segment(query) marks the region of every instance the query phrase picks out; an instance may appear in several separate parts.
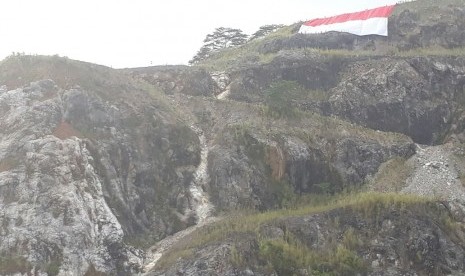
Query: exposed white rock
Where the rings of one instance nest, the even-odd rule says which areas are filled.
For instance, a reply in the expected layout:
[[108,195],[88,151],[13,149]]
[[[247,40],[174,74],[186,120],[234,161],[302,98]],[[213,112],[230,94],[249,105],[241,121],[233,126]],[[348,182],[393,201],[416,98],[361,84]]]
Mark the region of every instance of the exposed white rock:
[[230,86],[228,85],[221,93],[217,95],[217,99],[219,100],[223,100],[227,98],[229,96],[230,92]]
[[198,135],[201,147],[200,162],[196,169],[193,180],[189,189],[193,201],[189,211],[193,212],[198,221],[195,225],[168,237],[162,240],[148,250],[146,254],[147,256],[143,270],[145,272],[151,271],[165,252],[182,239],[197,229],[218,220],[217,218],[211,216],[211,214],[213,207],[209,199],[208,193],[204,189],[208,182],[209,177],[208,172],[208,157],[209,149],[207,141],[203,131],[201,128],[192,125],[191,128]]
[[171,247],[190,234],[199,228],[219,220],[218,218],[212,217],[208,217],[201,222],[195,225],[168,237],[162,240],[150,248],[147,253],[147,257],[146,262],[143,268],[144,273],[150,272],[155,267],[157,263],[166,251],[170,249]]
[[204,190],[209,177],[207,168],[208,162],[208,156],[209,150],[205,135],[201,129],[194,126],[190,127],[198,134],[200,142],[201,148],[201,155],[200,162],[194,174],[194,179],[190,187],[190,192],[193,199],[193,204],[192,208],[197,218],[197,223],[201,223],[210,216],[212,205],[209,200],[208,194]]
[[465,200],[465,188],[460,179],[455,158],[452,155],[451,150],[447,148],[451,145],[441,145],[421,148],[419,145],[416,154],[410,158],[407,162],[413,169],[411,175],[406,181],[406,187],[402,189],[402,193],[409,193],[424,196],[435,197],[446,200]]
[[227,98],[230,93],[230,83],[231,81],[229,76],[226,72],[220,71],[216,72],[214,72],[210,73],[211,78],[213,79],[219,88],[221,92],[217,95],[217,99],[222,100],[226,98]]
[[[7,108],[2,108],[0,115],[0,224],[0,252],[16,252],[39,270],[44,269],[35,264],[52,263],[59,268],[59,275],[83,275],[92,264],[98,271],[110,272],[114,270],[110,246],[122,243],[123,231],[119,222],[108,206],[104,198],[101,183],[95,169],[95,163],[86,146],[86,142],[76,137],[68,137],[63,140],[53,135],[52,131],[61,121],[63,107],[59,91],[52,81],[41,81],[23,89],[18,89],[0,93],[0,105]],[[121,253],[127,254],[131,262],[140,263],[141,257],[137,250]]]
[[219,71],[215,72],[211,72],[210,75],[222,92],[223,91],[224,91],[231,81],[229,76],[226,72],[222,71]]

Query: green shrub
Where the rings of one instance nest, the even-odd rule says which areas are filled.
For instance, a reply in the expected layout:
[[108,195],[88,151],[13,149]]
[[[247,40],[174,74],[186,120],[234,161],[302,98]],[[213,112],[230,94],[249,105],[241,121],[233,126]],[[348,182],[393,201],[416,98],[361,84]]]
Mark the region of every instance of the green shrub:
[[240,268],[242,268],[246,266],[246,261],[242,255],[236,248],[234,245],[231,249],[231,252],[230,261],[233,266]]
[[348,249],[341,245],[339,245],[334,253],[329,260],[331,265],[331,269],[334,275],[354,275],[368,271],[367,270],[367,266],[359,256],[354,252]]
[[61,264],[61,260],[53,260],[47,264],[45,268],[46,273],[50,276],[55,276],[59,274]]
[[344,233],[342,243],[346,248],[351,249],[355,249],[361,245],[362,243],[359,238],[355,233],[353,228],[350,228]]
[[342,245],[338,245],[335,249],[324,252],[313,251],[301,243],[295,241],[275,240],[269,240],[261,242],[259,251],[260,257],[264,259],[280,275],[298,275],[301,270],[311,271],[311,275],[351,275],[362,274],[366,272],[368,268],[361,258],[353,251]]
[[333,188],[334,188],[332,184],[328,182],[323,182],[321,183],[313,184],[312,189],[315,193],[320,194],[329,194],[333,193]]
[[[211,224],[196,230],[185,241],[180,243],[164,254],[157,265],[161,268],[166,268],[180,257],[193,256],[194,249],[200,246],[227,238],[237,234],[249,233],[258,235],[257,231],[261,225],[283,218],[294,216],[299,216],[326,212],[340,208],[360,213],[367,218],[375,216],[380,212],[388,210],[393,207],[402,209],[408,206],[423,211],[431,203],[431,199],[411,195],[368,193],[349,194],[330,196],[316,196],[314,201],[306,197],[304,206],[297,203],[291,208],[262,212],[256,212],[250,211],[244,215],[237,215],[225,218],[219,222]],[[315,258],[312,251],[291,240],[288,236],[287,241],[270,241],[271,245],[262,240],[262,253],[272,259],[278,258],[279,254],[289,253],[295,257],[304,255],[308,258]],[[347,231],[341,245],[354,255],[349,254],[341,248],[339,252],[335,251],[324,256],[339,260],[344,259],[343,265],[339,267],[330,266],[331,269],[338,271],[347,270],[346,265],[359,267],[359,263],[352,250],[359,245],[358,237]],[[319,271],[325,271],[328,267],[323,261],[319,262],[314,261],[313,264],[318,263]],[[294,261],[284,259],[284,262],[296,262],[296,266],[303,265],[302,256]],[[305,263],[313,263],[305,259]],[[277,263],[278,268],[282,264]]]
[[284,180],[279,181],[275,180],[271,180],[270,189],[271,195],[272,193],[273,198],[277,205],[276,207],[281,208],[289,208],[293,206],[295,206],[297,198],[297,197],[290,183]]
[[284,81],[275,82],[271,84],[269,88],[265,92],[265,102],[268,108],[268,115],[278,118],[292,118],[297,117],[298,112],[296,110],[293,106],[293,99],[295,99],[297,95],[302,94],[303,89],[297,82],[293,81],[286,81],[282,80]]
[[260,246],[260,257],[266,260],[273,268],[279,275],[294,275],[298,270],[306,265],[310,256],[310,254],[306,248],[297,246],[286,242],[282,240],[269,240],[261,243]]

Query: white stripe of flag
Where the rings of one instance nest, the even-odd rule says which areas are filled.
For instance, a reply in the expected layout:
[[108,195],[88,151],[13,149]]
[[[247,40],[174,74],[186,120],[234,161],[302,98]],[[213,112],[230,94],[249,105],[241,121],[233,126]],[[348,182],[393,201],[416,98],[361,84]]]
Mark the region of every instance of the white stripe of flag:
[[300,28],[299,33],[308,34],[322,33],[332,31],[345,32],[361,36],[366,35],[372,35],[372,34],[384,36],[388,36],[388,18],[391,14],[394,8],[394,5],[358,12],[344,14],[332,17],[315,19],[305,22]]

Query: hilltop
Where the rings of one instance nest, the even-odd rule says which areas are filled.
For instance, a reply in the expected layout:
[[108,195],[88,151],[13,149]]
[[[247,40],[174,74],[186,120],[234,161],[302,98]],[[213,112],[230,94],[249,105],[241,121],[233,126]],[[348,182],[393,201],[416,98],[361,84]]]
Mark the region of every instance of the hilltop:
[[378,57],[382,56],[399,57],[442,56],[463,56],[465,44],[463,30],[463,0],[449,0],[438,2],[426,0],[420,0],[399,4],[395,8],[393,14],[389,19],[388,31],[389,37],[382,37],[374,35],[361,37],[349,34],[333,32],[322,34],[307,35],[299,34],[298,31],[302,22],[283,27],[265,37],[253,40],[240,47],[223,49],[198,65],[213,70],[221,70],[234,71],[238,69],[269,64],[285,60],[301,60],[310,59],[316,55],[330,57],[334,56],[343,57]]

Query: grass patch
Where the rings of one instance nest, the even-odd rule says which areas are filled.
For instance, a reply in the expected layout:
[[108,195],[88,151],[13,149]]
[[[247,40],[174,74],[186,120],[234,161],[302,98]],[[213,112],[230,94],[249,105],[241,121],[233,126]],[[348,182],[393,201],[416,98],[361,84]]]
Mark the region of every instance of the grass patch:
[[416,1],[405,1],[401,4],[397,5],[393,12],[394,16],[400,15],[403,11],[407,10],[411,10],[416,11],[422,20],[428,19],[435,16],[439,15],[438,12],[440,7],[449,6],[457,6],[461,7],[465,4],[465,0],[442,0],[439,2],[435,0],[418,0]]
[[230,261],[233,266],[236,267],[240,267],[242,268],[247,266],[247,261],[241,253],[237,250],[235,246],[232,246],[231,251]]
[[257,51],[262,45],[276,39],[280,39],[292,36],[294,34],[293,29],[296,27],[291,25],[283,27],[273,32],[266,36],[256,39],[250,41],[244,45],[234,48],[227,48],[216,53],[215,53],[207,59],[195,65],[210,70],[227,70],[244,66],[250,63],[265,64],[271,62],[275,56],[275,54],[261,54]]
[[405,158],[396,157],[382,164],[374,177],[370,182],[371,182],[368,188],[376,192],[397,192],[401,190],[404,186],[407,179],[410,175],[412,171],[412,167],[407,163]]
[[300,275],[299,271],[304,269],[312,275],[350,275],[363,274],[367,272],[368,267],[360,257],[353,251],[342,245],[337,246],[335,249],[328,252],[319,252],[310,249],[298,241],[290,240],[267,240],[260,243],[260,257],[267,261],[270,266],[280,275]]
[[[426,56],[447,57],[461,57],[465,56],[465,47],[451,48],[444,48],[439,46],[423,47],[406,50],[401,50],[394,46],[387,46],[380,49],[372,50],[363,50],[335,49],[312,48],[290,49],[283,49],[275,53],[262,54],[253,50],[254,47],[249,48],[242,46],[243,48],[233,49],[227,52],[219,52],[212,60],[208,59],[203,63],[196,65],[210,70],[226,70],[237,69],[251,63],[255,65],[263,65],[272,63],[275,58],[279,56],[297,56],[302,60],[311,60],[318,56],[325,57],[339,57],[344,58],[367,57],[377,58],[386,57],[422,57]],[[321,92],[317,94],[322,95]]]
[[53,79],[61,88],[69,89],[77,85],[89,90],[95,90],[105,84],[122,82],[116,79],[120,77],[113,74],[112,69],[107,67],[73,60],[64,57],[54,56],[26,55],[16,54],[5,58],[0,64],[0,80],[11,89],[23,86],[35,81],[46,79]]
[[192,258],[194,255],[194,249],[192,248],[187,248],[183,249],[177,250],[175,254],[164,254],[162,258],[157,262],[156,266],[162,268],[167,268],[171,265],[175,263],[178,259],[185,259]]
[[405,57],[431,56],[444,57],[461,57],[465,56],[465,47],[451,48],[445,48],[437,46],[432,46],[430,47],[425,47],[412,49],[403,51],[399,50],[393,50],[390,54],[394,56]]
[[[130,95],[134,92],[139,92],[143,91],[158,101],[164,100],[161,91],[153,86],[141,80],[137,80],[126,74],[117,70],[104,66],[70,59],[66,57],[53,56],[29,55],[15,54],[5,58],[0,63],[0,82],[8,87],[8,89],[13,89],[28,85],[31,82],[47,79],[52,79],[60,88],[67,89],[78,88],[94,92],[105,100],[123,100],[134,101],[136,95]],[[166,103],[160,101],[160,106],[166,106]]]
[[[234,234],[247,233],[256,233],[257,235],[261,225],[283,218],[295,216],[299,216],[322,213],[341,208],[359,212],[366,217],[377,216],[383,210],[392,207],[403,209],[408,206],[423,205],[433,200],[412,195],[390,194],[366,193],[359,193],[357,194],[352,194],[333,196],[319,196],[314,204],[310,203],[292,208],[259,213],[245,214],[229,217],[219,222],[202,228],[196,231],[183,242],[180,243],[171,250],[164,254],[157,266],[162,269],[170,266],[179,258],[186,255],[187,251],[191,257],[195,248],[227,238]],[[349,250],[358,243],[351,234],[346,232],[346,237],[343,245],[345,249]],[[311,254],[302,249],[297,248],[297,255],[302,255]],[[275,246],[284,247],[289,245],[279,244],[274,244]],[[339,254],[347,253],[341,248]],[[305,260],[298,262],[306,263],[311,261]],[[333,252],[330,254],[335,254],[338,252]]]
[[458,57],[465,56],[465,47],[451,48],[446,48],[438,46],[424,47],[417,48],[406,50],[401,50],[394,46],[390,46],[385,48],[377,50],[357,50],[357,51],[345,49],[332,49],[310,48],[297,49],[285,50],[281,50],[281,53],[289,52],[300,55],[305,59],[305,57],[310,58],[317,56],[344,57],[368,57],[379,58],[387,56],[388,57],[420,57],[427,56],[450,57]]

